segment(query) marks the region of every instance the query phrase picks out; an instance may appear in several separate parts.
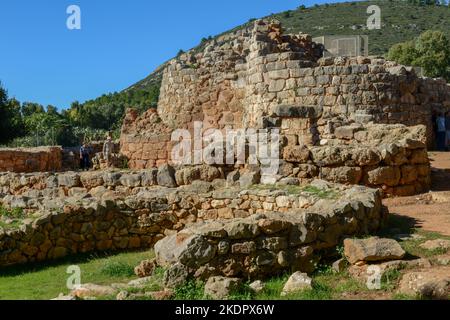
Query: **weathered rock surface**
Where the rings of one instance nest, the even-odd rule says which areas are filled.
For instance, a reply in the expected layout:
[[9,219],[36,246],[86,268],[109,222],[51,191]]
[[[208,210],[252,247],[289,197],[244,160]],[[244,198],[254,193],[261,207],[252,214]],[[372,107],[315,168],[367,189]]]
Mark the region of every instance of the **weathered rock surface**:
[[170,166],[166,164],[164,164],[158,168],[157,179],[158,185],[166,187],[173,188],[177,186],[175,178],[175,170]]
[[205,295],[210,297],[214,299],[221,300],[228,299],[230,295],[238,290],[241,283],[241,279],[237,278],[232,278],[216,276],[209,278],[205,285],[204,291]]
[[134,271],[137,276],[141,278],[148,277],[152,275],[156,267],[156,262],[153,260],[142,260],[139,265],[134,268]]
[[369,262],[403,259],[405,252],[395,240],[375,237],[365,239],[344,239],[344,252],[347,259],[350,263],[354,264],[360,261]]
[[265,283],[260,280],[256,280],[249,284],[249,288],[251,289],[253,293],[257,294],[262,292],[265,288]]
[[430,240],[423,242],[425,243],[420,244],[420,247],[429,250],[435,250],[437,249],[446,250],[450,249],[450,240],[442,239],[436,239],[434,240]]
[[450,294],[450,267],[439,267],[426,270],[427,271],[415,271],[404,274],[399,284],[398,292],[401,293],[414,296],[420,296],[425,298],[440,299],[448,299]]
[[369,277],[373,276],[373,271],[367,269],[372,266],[376,266],[380,277],[382,277],[387,271],[394,270],[400,271],[400,270],[417,268],[424,269],[430,268],[432,266],[429,260],[424,258],[417,258],[419,259],[407,260],[394,260],[385,262],[370,264],[365,264],[360,266],[356,265],[351,265],[348,269],[349,274],[353,277],[365,283],[366,283]]
[[73,290],[72,291],[70,295],[75,297],[82,298],[93,297],[114,295],[117,291],[115,289],[109,286],[105,286],[89,283],[85,284],[83,284]]
[[[366,193],[364,187],[347,189],[338,201],[331,199],[320,199],[306,209],[300,209],[283,212],[268,212],[249,216],[245,218],[223,219],[212,222],[192,224],[176,234],[170,235],[157,242],[155,246],[156,261],[159,265],[167,267],[176,264],[181,264],[196,271],[190,271],[190,276],[206,279],[212,276],[222,276],[231,277],[242,276],[252,278],[258,276],[262,277],[290,269],[308,272],[314,270],[314,262],[318,256],[318,249],[335,247],[344,234],[361,234],[369,230],[376,230],[384,220],[378,193],[373,191]],[[288,203],[289,197],[282,196],[288,198],[277,201],[281,205]],[[322,186],[317,181],[316,186]]]
[[344,271],[346,269],[347,265],[347,261],[343,258],[339,259],[334,262],[333,261],[332,267],[334,271],[339,273]]
[[288,280],[285,284],[282,291],[281,296],[285,296],[302,290],[308,289],[312,289],[313,280],[305,273],[297,272],[296,272],[290,276]]
[[166,271],[165,271],[163,279],[163,283],[166,288],[174,288],[179,287],[179,286],[184,284],[188,278],[189,274],[189,272],[188,268],[184,265],[180,263],[176,263],[169,267]]

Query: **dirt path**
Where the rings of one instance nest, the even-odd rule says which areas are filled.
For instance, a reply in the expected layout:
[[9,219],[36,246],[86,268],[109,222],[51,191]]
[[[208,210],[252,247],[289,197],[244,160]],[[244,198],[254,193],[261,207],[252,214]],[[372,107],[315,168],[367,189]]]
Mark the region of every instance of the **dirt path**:
[[425,230],[437,232],[445,235],[450,236],[450,152],[429,152],[432,166],[432,187],[431,192],[419,195],[408,197],[386,199],[382,202],[389,208],[390,213],[409,217],[415,220],[415,227],[421,228]]

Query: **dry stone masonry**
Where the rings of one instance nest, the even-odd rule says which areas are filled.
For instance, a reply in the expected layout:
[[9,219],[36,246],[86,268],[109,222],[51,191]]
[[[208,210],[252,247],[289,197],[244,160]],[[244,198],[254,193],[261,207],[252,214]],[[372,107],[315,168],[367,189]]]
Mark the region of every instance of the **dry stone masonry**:
[[[315,43],[306,34],[286,35],[278,22],[257,20],[253,25],[210,41],[200,50],[193,50],[170,61],[164,69],[158,108],[139,115],[136,110],[129,109],[124,119],[119,150],[113,160],[118,168],[128,161],[129,169],[82,172],[57,172],[64,168],[76,168],[77,150],[54,148],[22,150],[0,149],[0,206],[10,210],[0,216],[0,267],[54,259],[85,252],[155,248],[156,261],[144,261],[136,269],[136,273],[143,276],[153,272],[157,264],[166,268],[164,285],[172,289],[189,278],[209,279],[206,288],[210,295],[223,298],[244,278],[259,279],[288,271],[296,271],[284,289],[284,293],[313,285],[305,272],[311,272],[320,261],[335,254],[337,245],[345,239],[347,260],[355,263],[402,258],[405,252],[393,243],[380,239],[355,240],[350,238],[376,233],[387,219],[387,212],[380,202],[383,196],[416,194],[430,187],[430,164],[426,150],[434,142],[432,116],[437,111],[450,110],[450,88],[443,80],[418,78],[412,69],[378,57],[322,58],[323,46]],[[175,165],[171,158],[173,132],[178,129],[188,130],[193,135],[199,122],[202,135],[209,129],[278,129],[280,133],[280,164],[277,172],[267,175],[262,169],[263,164],[209,164]],[[94,169],[106,169],[97,144],[95,148]],[[336,262],[334,269],[342,269],[341,262]]]
[[4,171],[17,172],[31,172],[60,171],[62,163],[61,148],[59,147],[41,147],[39,148],[19,148],[15,149],[5,148],[0,149],[0,172]]
[[[174,144],[171,140],[171,133],[178,128],[193,131],[195,122],[201,122],[203,132],[209,129],[280,128],[282,139],[280,154],[287,165],[283,167],[287,175],[301,179],[320,176],[326,180],[381,187],[386,194],[399,195],[415,194],[429,188],[429,173],[426,147],[432,147],[434,139],[432,116],[435,112],[450,110],[450,88],[444,80],[420,78],[416,76],[413,69],[376,57],[354,57],[321,58],[323,49],[322,45],[314,43],[308,35],[285,35],[279,23],[259,20],[252,26],[220,37],[210,42],[201,51],[190,51],[169,62],[164,71],[158,110],[150,110],[140,116],[133,110],[129,110],[122,127],[121,152],[129,158],[129,167],[137,169],[150,168],[171,162],[171,151]],[[274,183],[286,176],[281,172],[278,177],[262,177],[262,183]]]
[[[332,247],[345,234],[364,234],[379,228],[384,219],[379,192],[375,189],[358,186],[351,187],[331,184],[320,180],[314,181],[310,187],[264,188],[260,186],[224,188],[225,180],[217,179],[213,182],[197,181],[190,185],[174,188],[156,186],[140,187],[145,177],[144,173],[124,174],[117,172],[111,172],[102,177],[93,175],[89,177],[70,174],[48,177],[57,187],[48,187],[41,185],[41,190],[31,189],[15,195],[10,194],[3,197],[1,204],[8,208],[23,207],[27,217],[17,220],[11,218],[5,223],[4,216],[0,221],[0,266],[52,259],[83,252],[145,248],[151,248],[159,240],[184,229],[193,223],[205,223],[203,228],[216,228],[218,222],[232,225],[237,222],[236,232],[243,232],[244,238],[253,238],[259,235],[259,231],[249,234],[246,230],[245,224],[257,224],[263,215],[276,216],[292,224],[299,223],[306,216],[312,219],[303,227],[299,227],[298,236],[301,241],[292,247],[315,241],[318,249]],[[213,238],[222,238],[227,241],[229,233],[207,233]],[[281,229],[273,232],[273,236],[287,236]],[[291,242],[297,241],[292,234]],[[108,189],[101,184],[101,179]],[[311,225],[312,230],[306,230]]]
[[327,250],[332,250],[342,239],[351,235],[361,235],[377,231],[386,217],[382,208],[378,191],[355,186],[344,190],[338,200],[320,199],[312,205],[283,212],[265,212],[231,220],[221,219],[206,223],[199,222],[184,229],[157,242],[155,246],[156,260],[159,265],[168,268],[167,275],[184,273],[186,277],[191,276],[205,280],[214,276],[253,278],[257,279],[286,271],[312,272],[320,259],[327,256]]

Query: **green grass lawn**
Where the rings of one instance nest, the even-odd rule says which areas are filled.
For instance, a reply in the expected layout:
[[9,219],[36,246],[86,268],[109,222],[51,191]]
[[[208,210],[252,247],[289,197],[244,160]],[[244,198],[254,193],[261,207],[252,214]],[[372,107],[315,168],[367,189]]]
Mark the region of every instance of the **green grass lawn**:
[[49,299],[57,297],[61,293],[68,293],[69,291],[66,286],[67,278],[71,275],[66,273],[67,267],[73,265],[78,265],[81,270],[81,283],[109,284],[120,282],[125,282],[136,278],[133,271],[134,268],[141,260],[153,258],[153,254],[150,250],[143,252],[138,252],[120,253],[115,255],[97,254],[93,254],[64,259],[56,262],[39,264],[32,266],[28,265],[11,267],[6,269],[0,269],[0,299],[5,300],[34,300]]

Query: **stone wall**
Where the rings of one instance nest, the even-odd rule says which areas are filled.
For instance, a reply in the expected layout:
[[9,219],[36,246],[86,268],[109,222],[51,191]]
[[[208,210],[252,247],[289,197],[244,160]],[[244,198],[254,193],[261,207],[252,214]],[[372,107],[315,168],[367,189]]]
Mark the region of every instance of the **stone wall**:
[[[68,147],[63,149],[62,160],[62,170],[66,171],[77,170],[80,168],[80,154],[79,154],[81,145],[76,147]],[[93,163],[93,167],[100,168],[100,160],[103,150],[104,141],[91,141],[88,146],[90,153],[90,158]],[[120,150],[120,145],[118,141],[113,141],[113,153],[114,159],[120,158],[119,154]],[[116,162],[120,164],[120,160]]]
[[170,135],[174,129],[192,129],[194,121],[202,122],[204,131],[210,128],[253,128],[278,127],[279,106],[288,106],[309,108],[307,113],[302,113],[283,123],[296,133],[300,143],[308,145],[319,145],[322,139],[334,139],[336,128],[356,123],[404,124],[410,126],[422,124],[426,126],[426,144],[432,148],[434,141],[432,115],[437,111],[450,110],[450,87],[444,80],[419,78],[412,69],[378,57],[354,57],[320,58],[323,47],[313,42],[308,35],[284,35],[280,24],[257,20],[253,26],[223,36],[206,44],[200,52],[189,52],[169,62],[164,72],[158,110],[151,110],[140,116],[130,110],[124,122],[121,139],[121,150],[130,160],[130,168],[149,168],[170,161]]
[[58,171],[61,169],[62,161],[62,151],[61,147],[41,147],[37,148],[4,148],[0,149],[0,172],[4,171],[17,172],[33,172]]
[[[325,235],[318,237],[330,245],[344,234],[365,233],[375,230],[379,227],[383,219],[380,196],[377,190],[361,187],[348,187],[330,184],[317,180],[308,188],[290,189],[267,189],[256,186],[250,189],[228,188],[213,183],[201,182],[178,188],[151,187],[147,188],[137,187],[127,193],[117,186],[115,191],[100,192],[94,187],[88,192],[76,193],[71,196],[36,196],[31,202],[22,196],[8,196],[3,198],[2,204],[7,207],[14,207],[18,199],[23,199],[27,214],[26,219],[8,221],[5,228],[5,221],[1,220],[5,229],[0,228],[0,266],[59,258],[64,256],[83,252],[140,248],[150,248],[159,240],[182,229],[195,222],[224,220],[249,217],[255,214],[264,214],[272,211],[287,212],[294,210],[299,217],[305,211],[325,216],[331,212],[342,213],[335,219],[322,219],[313,228],[321,228]],[[342,225],[342,228],[334,228],[333,224]]]
[[240,277],[258,279],[282,273],[295,271],[312,272],[321,259],[335,253],[334,248],[342,239],[350,235],[361,235],[377,231],[385,217],[381,208],[381,203],[376,193],[364,193],[362,187],[353,187],[332,204],[328,201],[319,201],[305,210],[292,210],[284,213],[276,212],[268,212],[240,219],[226,220],[216,220],[210,223],[196,223],[173,235],[168,236],[156,243],[155,250],[157,264],[168,268],[167,274],[191,276],[205,280],[212,276]]
[[259,67],[254,68],[248,61],[250,59],[261,60],[265,54],[278,52],[273,57],[273,66],[278,58],[285,64],[290,60],[294,64],[309,66],[321,56],[322,48],[312,42],[310,37],[306,35],[283,36],[281,26],[277,24],[270,24],[260,21],[255,27],[238,31],[230,35],[223,36],[209,44],[199,54],[187,53],[171,61],[164,72],[161,89],[158,111],[150,110],[138,117],[135,111],[131,110],[125,118],[121,138],[121,152],[130,159],[129,165],[133,168],[149,168],[169,161],[172,144],[170,140],[172,131],[178,129],[187,129],[192,131],[194,121],[201,122],[205,131],[211,128],[223,129],[227,127],[239,128],[246,127],[258,116],[251,108],[247,100],[247,95],[258,96],[249,91],[247,84],[252,74],[258,72]]
[[292,131],[292,127],[288,126],[283,153],[283,161],[279,170],[279,177],[292,177],[301,179],[308,179],[316,177],[329,181],[347,184],[362,184],[381,189],[385,195],[407,196],[428,191],[431,185],[431,170],[426,147],[423,142],[426,130],[425,126],[407,127],[400,125],[353,125],[338,127],[335,133],[336,139],[321,140],[322,146],[307,146],[303,144],[299,144],[297,136],[288,133]]
[[[256,166],[251,167],[237,166],[211,166],[205,165],[172,167],[164,164],[157,168],[130,171],[125,170],[86,172],[79,173],[71,172],[54,174],[48,173],[36,173],[28,174],[6,173],[0,174],[0,196],[21,195],[30,199],[40,196],[86,194],[94,189],[98,193],[109,191],[119,191],[129,194],[136,188],[155,186],[173,187],[191,184],[197,180],[222,184],[245,187],[252,184],[303,185],[317,178],[337,183],[365,185],[382,190],[383,196],[402,196],[411,195],[427,191],[431,184],[431,170],[425,143],[426,131],[425,126],[407,127],[403,125],[361,125],[355,124],[336,128],[334,139],[321,139],[321,146],[309,146],[301,144],[294,128],[284,125],[284,121],[290,121],[289,117],[282,117],[282,135],[281,160],[277,174],[267,175]],[[23,206],[23,199],[16,201],[16,206]]]

